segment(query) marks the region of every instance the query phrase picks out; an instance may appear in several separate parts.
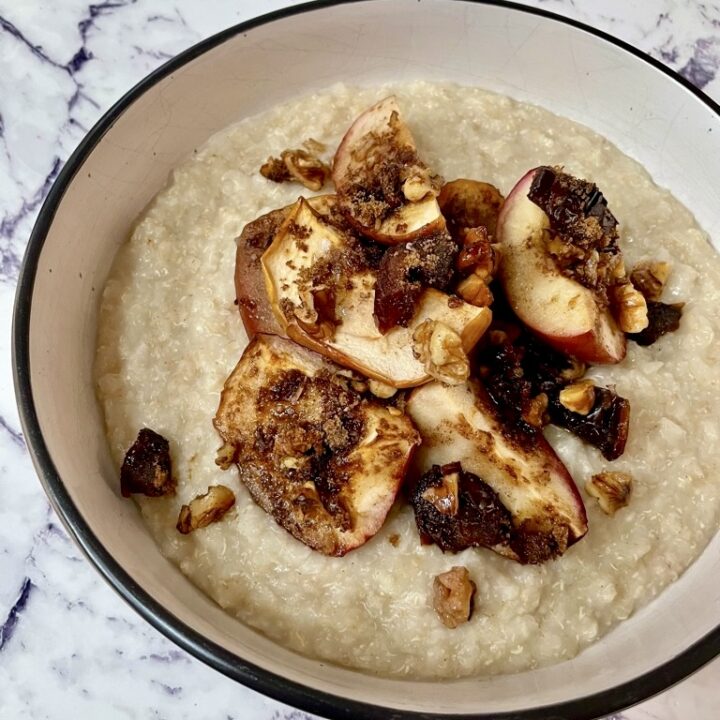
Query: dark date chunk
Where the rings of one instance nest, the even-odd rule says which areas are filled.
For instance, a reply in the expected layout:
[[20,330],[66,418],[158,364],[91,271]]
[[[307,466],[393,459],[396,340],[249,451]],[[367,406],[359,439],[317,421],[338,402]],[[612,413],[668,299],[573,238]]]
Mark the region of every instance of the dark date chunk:
[[382,259],[378,270],[375,290],[374,311],[380,333],[385,333],[397,326],[407,327],[415,313],[418,302],[425,288],[445,289],[452,279],[455,261],[459,248],[445,231],[408,243],[395,246],[387,250]]
[[542,167],[536,173],[527,197],[548,215],[553,237],[547,248],[563,274],[595,292],[598,300],[604,304],[609,301],[608,288],[615,283],[621,268],[621,254],[618,244],[617,221],[607,206],[607,201],[596,185],[565,173],[559,168]]
[[569,430],[586,442],[598,448],[608,460],[617,459],[624,451],[628,433],[630,405],[628,400],[619,396],[611,389],[595,387],[595,404],[587,416],[570,411],[559,402],[558,396],[563,387],[578,380],[585,372],[585,366],[554,350],[510,321],[495,323],[496,328],[502,327],[506,330],[490,330],[488,340],[476,355],[482,380],[499,416],[514,439],[524,445],[532,444],[542,427],[531,422],[531,403],[542,394],[548,398],[547,417],[551,423]]
[[657,301],[647,301],[648,326],[639,333],[628,334],[628,337],[641,346],[648,346],[653,344],[661,337],[669,332],[673,332],[679,328],[684,303],[671,304],[667,304]]
[[460,463],[452,463],[442,466],[434,465],[419,481],[411,492],[410,501],[415,513],[416,522],[423,544],[436,543],[443,551],[458,552],[470,547],[492,547],[509,544],[513,527],[511,516],[493,489],[476,475],[462,470]]
[[628,400],[619,396],[612,389],[595,387],[595,403],[587,416],[570,411],[561,404],[556,396],[551,398],[548,409],[551,420],[554,424],[569,430],[586,442],[598,448],[607,460],[615,460],[623,454],[628,434],[630,410],[630,404]]
[[579,375],[585,370],[574,361],[549,347],[513,323],[498,321],[487,335],[487,340],[477,355],[482,381],[499,416],[513,437],[524,445],[533,445],[536,436],[544,423],[533,417],[533,405],[541,395],[550,395]]
[[141,494],[151,497],[169,496],[175,492],[176,483],[172,475],[171,461],[169,451],[169,443],[164,437],[150,429],[144,427],[139,433],[136,440],[127,452],[121,470],[121,492],[124,497],[128,497],[132,494]]
[[555,168],[543,167],[535,174],[528,196],[530,200],[541,208],[549,216],[551,228],[556,232],[571,237],[578,245],[583,245],[600,236],[594,232],[590,237],[584,220],[595,218],[608,243],[617,238],[617,220],[607,206],[607,201],[595,184],[574,177]]

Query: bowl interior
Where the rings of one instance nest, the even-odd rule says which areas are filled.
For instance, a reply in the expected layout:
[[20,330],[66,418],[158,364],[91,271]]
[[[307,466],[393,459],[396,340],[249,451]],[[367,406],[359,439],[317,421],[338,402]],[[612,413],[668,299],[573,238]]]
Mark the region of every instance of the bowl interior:
[[[720,615],[720,540],[718,536],[691,569],[656,601],[571,662],[517,675],[464,680],[442,685],[374,678],[297,656],[227,616],[161,556],[133,504],[121,499],[92,382],[97,312],[102,289],[117,248],[126,238],[132,221],[165,183],[169,172],[216,130],[286,99],[340,81],[368,84],[390,80],[439,79],[480,86],[540,105],[592,127],[646,166],[658,184],[668,187],[692,210],[711,237],[720,238],[720,118],[691,92],[638,58],[592,34],[541,16],[498,6],[437,0],[380,0],[327,7],[277,19],[228,37],[150,85],[121,111],[97,145],[80,162],[51,222],[37,265],[31,299],[29,346],[32,396],[45,446],[72,503],[96,539],[132,579],[124,593],[145,592],[170,614],[157,619],[167,630],[177,621],[247,662],[314,689],[395,709],[442,713],[500,713],[540,707],[607,691],[671,660],[716,628]],[[615,706],[628,703],[678,677],[668,672],[663,677],[613,695]],[[214,654],[207,642],[195,649],[201,654]],[[251,684],[257,680],[251,671],[243,677]],[[92,545],[86,534],[80,544]]]

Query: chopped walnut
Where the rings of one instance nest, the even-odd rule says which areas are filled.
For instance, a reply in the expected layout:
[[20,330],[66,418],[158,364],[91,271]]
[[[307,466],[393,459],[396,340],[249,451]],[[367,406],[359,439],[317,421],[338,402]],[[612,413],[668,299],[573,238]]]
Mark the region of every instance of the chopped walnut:
[[486,283],[477,274],[471,274],[457,285],[456,291],[460,297],[468,303],[478,307],[487,307],[491,305],[493,301],[493,295]]
[[616,511],[628,504],[632,491],[633,478],[630,474],[618,471],[607,471],[593,475],[585,487],[588,494],[596,498],[602,510],[609,515],[614,515]]
[[327,147],[325,144],[318,141],[313,138],[307,138],[302,144],[305,149],[310,153],[316,156],[326,151]]
[[430,503],[439,513],[453,517],[457,515],[459,508],[459,471],[454,471],[447,474],[443,473],[441,479],[440,484],[436,485],[431,484],[420,494],[420,498],[424,501]]
[[470,619],[472,612],[473,598],[476,591],[476,585],[469,577],[467,568],[460,566],[454,566],[451,570],[435,577],[433,585],[433,606],[441,621],[447,627],[453,629],[466,622]]
[[467,355],[463,347],[460,335],[445,323],[428,319],[420,324],[413,334],[413,352],[416,358],[423,362],[428,373],[436,379],[449,385],[456,385],[465,382],[469,376],[470,369]]
[[540,428],[547,424],[547,411],[549,399],[546,393],[541,393],[531,399],[523,414],[523,419],[529,424],[534,427]]
[[630,282],[620,282],[612,288],[612,303],[616,319],[622,331],[626,333],[637,333],[648,327],[647,303],[642,293],[635,289]]
[[567,409],[573,412],[583,415],[587,415],[592,409],[595,403],[595,387],[592,380],[581,380],[564,387],[559,394],[559,402]]
[[639,290],[647,300],[656,301],[660,299],[665,285],[669,276],[671,268],[670,263],[659,261],[657,262],[643,262],[636,266],[632,271],[630,277],[633,286]]
[[573,381],[582,378],[587,369],[586,364],[579,360],[573,357],[568,357],[567,360],[571,365],[560,372],[560,379],[568,381]]
[[400,539],[400,535],[396,533],[394,533],[388,537],[388,541],[393,547],[397,547],[399,544]]
[[180,533],[186,534],[220,520],[235,503],[235,496],[230,489],[222,485],[210,486],[207,493],[196,497],[187,505],[182,505],[176,527]]
[[122,497],[128,497],[132,494],[141,494],[151,497],[169,496],[175,492],[176,483],[172,475],[171,460],[169,452],[169,443],[164,437],[150,429],[144,428],[139,431],[137,438],[125,455],[120,476]]
[[215,463],[223,470],[228,470],[235,461],[236,449],[231,443],[226,443],[218,449],[216,456]]
[[463,272],[471,271],[489,284],[495,274],[499,265],[500,255],[497,249],[490,241],[487,229],[482,227],[468,229],[463,235],[463,248],[457,258],[456,265],[458,271]]
[[[265,177],[277,183],[295,180],[312,191],[319,191],[331,176],[331,168],[312,152],[301,149],[294,149],[282,151],[280,158],[271,157],[260,167],[260,173]],[[310,141],[306,141],[305,146],[309,147]]]
[[397,392],[397,388],[377,380],[373,379],[369,379],[367,384],[370,392],[377,397],[383,399],[387,399],[394,396]]
[[407,178],[402,185],[403,194],[408,201],[415,202],[422,200],[427,194],[435,192],[433,185],[427,173],[420,174],[418,173]]
[[292,178],[282,158],[276,158],[271,156],[267,160],[260,168],[260,174],[272,181],[277,183],[288,182],[292,180]]

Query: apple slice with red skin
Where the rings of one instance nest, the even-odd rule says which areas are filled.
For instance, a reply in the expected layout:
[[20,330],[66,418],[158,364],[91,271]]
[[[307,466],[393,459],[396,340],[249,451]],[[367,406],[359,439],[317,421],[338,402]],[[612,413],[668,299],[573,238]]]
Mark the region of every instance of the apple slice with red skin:
[[[269,334],[285,336],[285,331],[278,322],[267,295],[261,261],[261,256],[271,244],[277,232],[295,205],[294,204],[268,212],[245,225],[236,242],[236,255],[234,280],[237,304],[248,338],[252,339],[256,334]],[[306,199],[310,206],[321,216],[335,216],[336,195],[325,194]]]
[[626,335],[620,330],[609,309],[600,307],[593,292],[575,280],[563,275],[545,248],[550,226],[549,218],[541,208],[527,197],[539,168],[530,171],[517,183],[505,200],[498,219],[497,234],[502,256],[499,272],[499,277],[510,305],[523,323],[548,344],[560,351],[588,363],[618,363],[626,356]]
[[389,96],[366,110],[354,121],[342,140],[335,154],[332,174],[343,211],[359,232],[382,243],[395,244],[407,242],[444,229],[445,223],[437,199],[438,189],[434,186],[427,167],[418,159],[415,142],[409,129],[400,116],[400,111],[395,96]]
[[325,555],[341,556],[365,543],[381,528],[403,481],[409,461],[421,439],[407,416],[378,402],[364,398],[350,387],[348,379],[337,374],[342,369],[320,356],[277,336],[258,335],[248,346],[224,386],[214,424],[224,443],[221,454],[223,465],[237,464],[240,477],[256,503],[297,539]]
[[415,457],[414,464],[417,476],[427,473],[434,465],[443,466],[459,462],[463,471],[477,476],[493,490],[512,517],[513,529],[509,543],[492,547],[496,552],[524,563],[539,563],[560,555],[587,533],[587,517],[582,499],[569,472],[541,434],[525,438],[509,432],[500,422],[490,399],[483,387],[475,380],[462,385],[448,387],[434,381],[414,390],[407,401],[406,411],[420,432],[423,442]]
[[[488,327],[493,315],[488,308],[475,306],[431,288],[425,289],[419,297],[415,313],[407,327],[395,327],[384,334],[379,331],[374,316],[376,274],[370,269],[349,267],[342,271],[344,255],[350,252],[349,240],[337,227],[329,223],[301,197],[288,215],[261,259],[268,301],[283,332],[294,341],[323,355],[343,366],[397,388],[414,387],[430,380],[425,364],[413,353],[413,334],[426,319],[443,323],[459,335],[465,352],[469,352]],[[319,291],[333,296],[335,324],[331,331],[325,332],[322,326],[328,320],[319,316],[316,297]],[[329,277],[325,271],[315,271],[330,260],[329,266],[336,277]]]

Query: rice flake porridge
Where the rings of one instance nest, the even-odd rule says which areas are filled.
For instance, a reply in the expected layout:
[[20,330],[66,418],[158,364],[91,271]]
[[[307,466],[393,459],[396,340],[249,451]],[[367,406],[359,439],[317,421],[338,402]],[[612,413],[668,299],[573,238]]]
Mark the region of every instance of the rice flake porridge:
[[[162,552],[225,610],[282,644],[304,654],[381,675],[435,678],[515,672],[570,658],[647,603],[683,573],[717,531],[720,505],[717,409],[720,405],[718,318],[720,262],[689,211],[663,189],[657,188],[643,168],[591,130],[539,108],[478,89],[420,82],[406,86],[363,89],[338,85],[236,124],[213,137],[172,174],[170,184],[154,200],[118,254],[103,295],[95,372],[112,454],[119,468],[140,427],[150,427],[169,439],[178,494],[168,498],[134,497]],[[567,431],[550,426],[545,433],[577,483],[587,508],[589,532],[560,559],[540,565],[521,565],[482,548],[444,555],[436,545],[421,546],[411,508],[399,501],[374,539],[343,558],[325,557],[297,541],[253,502],[233,468],[224,472],[214,464],[220,441],[212,423],[222,386],[248,342],[234,300],[235,239],[247,223],[262,214],[293,203],[305,190],[298,185],[269,183],[257,170],[266,159],[312,136],[334,150],[342,134],[361,110],[394,92],[424,160],[446,179],[475,178],[493,183],[505,194],[531,166],[556,165],[599,184],[620,224],[621,243],[628,268],[643,259],[668,260],[673,266],[664,299],[686,302],[680,329],[647,348],[629,342],[627,358],[618,365],[593,367],[591,377],[603,385],[614,385],[632,407],[629,441],[623,457],[612,463]],[[455,564],[465,566],[478,586],[472,621],[450,631],[439,622],[432,604],[432,580]],[[185,536],[175,530],[180,506],[218,483],[230,487],[238,501],[223,520]],[[584,490],[585,479],[604,469],[631,472],[635,491],[628,506],[610,518]]]

